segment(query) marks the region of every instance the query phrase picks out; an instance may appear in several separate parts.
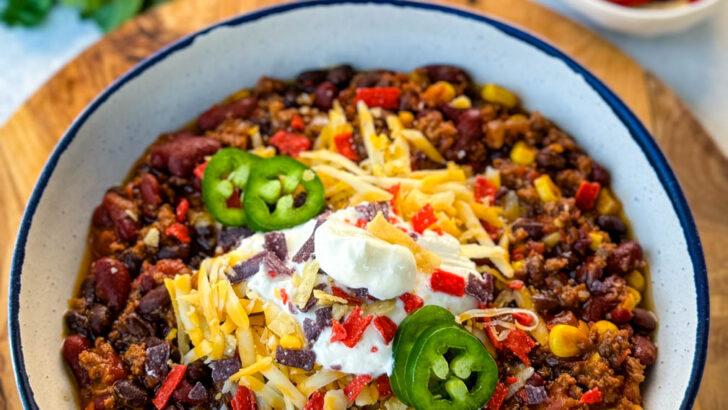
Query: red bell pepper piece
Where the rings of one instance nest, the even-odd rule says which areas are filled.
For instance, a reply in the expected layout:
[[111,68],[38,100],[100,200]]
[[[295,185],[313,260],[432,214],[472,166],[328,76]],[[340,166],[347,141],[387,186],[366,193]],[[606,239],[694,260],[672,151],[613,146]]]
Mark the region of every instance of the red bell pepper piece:
[[466,282],[464,278],[458,275],[438,269],[436,269],[434,273],[431,275],[430,282],[433,291],[445,293],[460,297],[465,295],[465,290]]
[[244,386],[239,386],[235,396],[231,402],[232,410],[256,410],[256,399],[253,391]]
[[193,171],[194,176],[200,179],[202,179],[204,175],[204,172],[209,162],[209,160],[206,161],[196,166]]
[[530,315],[523,313],[513,313],[512,315],[515,320],[519,323],[524,326],[528,326],[532,324],[533,322],[533,317]]
[[370,375],[360,375],[355,377],[352,381],[347,384],[344,389],[344,392],[350,402],[354,402],[356,398],[360,393],[363,389],[372,379]]
[[332,286],[332,294],[337,297],[343,298],[343,299],[347,300],[347,302],[355,304],[359,304],[363,303],[363,300],[355,297],[351,296],[342,289],[338,287],[334,286]]
[[302,135],[281,130],[272,135],[274,136],[270,138],[269,142],[277,148],[280,154],[289,155],[296,158],[300,153],[309,149],[311,145],[311,143],[309,139]]
[[400,184],[395,184],[388,188],[387,191],[392,194],[392,198],[390,201],[390,205],[394,213],[396,214],[396,211],[395,202],[399,193],[400,189]]
[[404,305],[405,310],[407,314],[409,314],[424,306],[424,300],[420,297],[411,293],[403,293],[400,297]]
[[178,204],[175,211],[176,218],[178,222],[184,222],[185,219],[190,206],[189,202],[186,198],[182,198]]
[[530,359],[528,358],[528,354],[536,344],[526,332],[520,329],[514,329],[516,330],[511,330],[506,338],[503,342],[503,346],[508,349],[527,366],[530,366]]
[[475,200],[478,202],[483,203],[484,199],[488,198],[490,204],[494,201],[497,190],[496,186],[492,183],[486,178],[482,176],[478,176],[475,181],[474,192]]
[[319,391],[315,391],[310,397],[307,403],[304,405],[303,410],[323,410],[324,400],[324,394]]
[[151,402],[160,410],[165,407],[170,397],[183,378],[187,367],[186,365],[177,365],[169,372],[162,385]]
[[512,384],[518,381],[518,378],[517,378],[513,376],[510,376],[506,378],[506,383],[511,384]]
[[496,349],[500,350],[502,347],[501,340],[500,342],[497,338],[495,329],[493,325],[489,325],[485,327],[486,333],[488,336],[491,342]]
[[355,102],[363,101],[370,107],[380,107],[388,109],[396,109],[399,105],[399,98],[400,92],[399,88],[393,87],[373,87],[369,88],[357,88],[356,93]]
[[375,326],[379,331],[383,338],[385,344],[389,344],[393,339],[398,327],[396,323],[386,316],[377,316],[373,321]]
[[576,193],[575,198],[575,202],[577,207],[583,211],[586,211],[592,209],[600,191],[601,187],[599,183],[595,182],[582,181]]
[[594,387],[594,388],[590,390],[583,394],[579,400],[579,404],[594,404],[598,403],[602,401],[602,395],[598,387]]
[[390,383],[389,378],[387,374],[383,374],[376,379],[380,399],[381,398],[387,398],[393,395]]
[[411,219],[411,223],[414,229],[417,233],[422,234],[428,227],[437,222],[437,218],[431,205],[426,203]]
[[510,280],[507,285],[510,289],[517,290],[522,289],[524,285],[523,281],[519,280]]
[[292,118],[290,123],[291,127],[294,131],[302,131],[305,129],[305,125],[304,121],[300,115],[296,114],[294,114]]
[[355,161],[359,161],[360,157],[355,147],[353,139],[351,133],[342,133],[334,136],[334,143],[338,152],[345,157],[351,160]]
[[279,290],[281,298],[281,303],[282,301],[283,305],[287,305],[288,301],[289,298],[285,289],[281,289]]
[[175,237],[182,242],[189,243],[190,239],[188,229],[186,226],[178,222],[175,222],[166,229],[165,232],[166,235]]
[[489,410],[499,410],[503,403],[508,393],[509,389],[502,383],[498,383],[495,389],[493,394],[489,400],[486,406]]

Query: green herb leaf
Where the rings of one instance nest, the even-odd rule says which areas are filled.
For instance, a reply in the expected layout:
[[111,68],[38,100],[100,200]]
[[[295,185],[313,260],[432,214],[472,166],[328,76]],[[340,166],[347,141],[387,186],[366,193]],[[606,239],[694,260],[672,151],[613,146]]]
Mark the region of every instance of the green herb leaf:
[[92,14],[110,0],[59,0],[61,4],[71,7],[74,7],[80,9],[82,17],[87,18],[92,16]]
[[110,31],[117,27],[125,21],[136,15],[142,8],[143,4],[143,0],[110,0],[97,9],[91,16],[104,31]]
[[54,0],[9,0],[6,7],[0,16],[3,21],[10,25],[18,24],[28,26],[34,26],[40,24],[45,18],[54,4]]

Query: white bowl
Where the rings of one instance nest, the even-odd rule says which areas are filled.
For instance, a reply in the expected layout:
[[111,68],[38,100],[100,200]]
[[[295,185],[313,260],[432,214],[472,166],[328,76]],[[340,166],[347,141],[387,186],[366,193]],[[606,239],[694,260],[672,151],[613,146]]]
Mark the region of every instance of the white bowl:
[[486,17],[438,5],[372,0],[366,3],[317,1],[286,4],[231,19],[181,40],[139,64],[102,93],[75,121],[53,152],[36,185],[23,218],[13,258],[9,300],[9,328],[15,376],[26,408],[75,409],[73,389],[61,358],[62,316],[72,293],[84,250],[90,215],[108,187],[119,183],[138,157],[159,133],[176,129],[233,90],[254,85],[261,73],[286,79],[305,69],[349,62],[360,69],[387,68],[406,71],[430,63],[445,62],[463,67],[479,82],[496,82],[520,94],[527,109],[540,110],[569,133],[592,155],[612,172],[613,188],[621,198],[651,267],[651,285],[660,326],[656,339],[660,352],[644,389],[647,409],[690,408],[698,388],[706,354],[708,322],[708,297],[705,267],[698,235],[687,204],[672,171],[645,127],[607,87],[574,61],[551,46],[518,29]]
[[701,0],[694,3],[660,7],[626,7],[603,0],[562,0],[572,7],[600,25],[613,30],[625,33],[643,36],[651,36],[676,32],[684,30],[696,24],[710,15],[714,11],[720,0]]

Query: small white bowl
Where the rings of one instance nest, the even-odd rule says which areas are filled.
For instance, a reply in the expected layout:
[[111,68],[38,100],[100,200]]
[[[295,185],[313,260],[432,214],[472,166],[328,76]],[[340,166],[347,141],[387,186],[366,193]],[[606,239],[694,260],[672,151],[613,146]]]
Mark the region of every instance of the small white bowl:
[[611,171],[613,189],[621,200],[650,266],[650,290],[660,325],[655,338],[660,351],[643,387],[645,410],[690,409],[697,392],[706,356],[709,316],[709,300],[705,265],[697,230],[680,187],[666,160],[644,126],[617,96],[583,67],[553,47],[519,29],[487,17],[435,4],[387,0],[319,0],[290,3],[265,9],[224,21],[180,40],[139,64],[98,96],[74,122],[51,155],[30,198],[20,228],[12,264],[9,295],[9,335],[13,364],[21,398],[26,409],[78,410],[71,379],[61,357],[63,313],[74,290],[78,270],[83,258],[90,217],[108,187],[120,182],[137,159],[160,133],[177,129],[237,88],[253,86],[261,74],[290,79],[302,70],[348,62],[359,69],[387,68],[404,72],[431,63],[455,64],[467,70],[478,83],[493,82],[515,91],[529,110],[539,110],[571,135],[599,162]]
[[563,1],[601,26],[620,32],[643,36],[652,36],[677,32],[684,30],[696,24],[711,14],[721,0],[701,0],[694,3],[660,7],[627,7],[612,3],[606,0],[563,0]]

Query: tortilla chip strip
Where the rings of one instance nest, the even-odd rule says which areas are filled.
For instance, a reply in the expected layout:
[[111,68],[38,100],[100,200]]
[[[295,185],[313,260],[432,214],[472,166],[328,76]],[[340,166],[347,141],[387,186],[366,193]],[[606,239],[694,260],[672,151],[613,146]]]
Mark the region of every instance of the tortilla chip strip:
[[418,269],[423,272],[429,274],[439,267],[441,263],[441,258],[432,252],[423,248],[419,245],[407,234],[403,232],[387,221],[380,211],[373,220],[368,224],[367,229],[372,235],[390,243],[403,246],[410,250],[414,256]]

